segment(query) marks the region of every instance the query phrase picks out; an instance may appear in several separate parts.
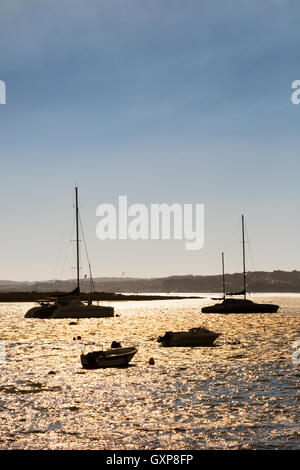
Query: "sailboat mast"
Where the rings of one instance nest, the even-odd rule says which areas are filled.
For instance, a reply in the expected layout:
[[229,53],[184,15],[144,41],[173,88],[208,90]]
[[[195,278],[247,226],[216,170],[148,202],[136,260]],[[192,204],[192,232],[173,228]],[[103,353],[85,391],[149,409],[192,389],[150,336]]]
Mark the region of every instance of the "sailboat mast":
[[75,187],[75,191],[76,211],[76,247],[77,267],[77,283],[78,295],[80,292],[80,274],[79,255],[79,218],[78,199],[78,189],[79,188]]
[[222,269],[223,285],[223,294],[224,300],[226,296],[225,281],[225,277],[224,260],[224,252],[222,252]]
[[243,255],[243,281],[244,297],[246,300],[246,270],[245,253],[245,242],[244,225],[244,215],[242,215],[242,237]]

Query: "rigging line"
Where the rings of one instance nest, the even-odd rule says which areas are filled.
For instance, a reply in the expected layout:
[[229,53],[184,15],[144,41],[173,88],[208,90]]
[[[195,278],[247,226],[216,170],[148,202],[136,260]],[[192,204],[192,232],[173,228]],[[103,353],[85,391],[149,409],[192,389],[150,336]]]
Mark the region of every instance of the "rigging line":
[[[70,245],[72,244],[69,244],[65,254],[64,260],[61,269],[60,274],[60,278],[62,278],[62,274],[65,268],[66,261],[70,251],[71,246]],[[75,222],[73,219],[73,222],[70,234],[70,238],[71,238],[74,228]],[[74,252],[73,255],[74,257]]]
[[245,230],[247,241],[248,252],[249,256],[248,259],[249,263],[249,267],[248,271],[253,271],[255,268],[254,258],[253,256],[252,247],[251,245],[249,236],[246,224],[245,225]]
[[[70,216],[72,211],[72,204],[71,202],[68,206],[67,215],[66,213],[65,222],[63,233],[61,239],[60,238],[59,248],[57,252],[56,257],[54,269],[52,277],[54,279],[57,274],[58,268],[59,259],[61,258],[62,249],[65,242],[65,238],[67,230],[67,226],[69,225]],[[59,236],[57,242],[58,243],[59,241]]]
[[228,255],[226,256],[227,260],[228,260],[226,264],[227,266],[227,272],[231,272],[232,274],[241,272],[241,246],[242,242],[240,234],[240,225],[234,224],[234,233],[231,238],[230,242],[228,244]]
[[79,212],[79,219],[81,232],[84,245],[86,255],[88,263],[89,269],[90,279],[91,285],[91,289],[94,293],[95,292],[95,288],[94,281],[92,276],[91,265],[88,253],[86,242],[83,229],[81,217]]

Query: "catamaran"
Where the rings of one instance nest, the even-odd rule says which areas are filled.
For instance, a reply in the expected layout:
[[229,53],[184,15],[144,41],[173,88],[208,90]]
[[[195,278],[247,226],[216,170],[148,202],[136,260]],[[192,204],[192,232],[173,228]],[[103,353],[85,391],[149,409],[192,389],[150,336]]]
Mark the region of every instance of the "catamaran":
[[110,317],[114,317],[114,307],[106,306],[93,305],[92,299],[85,303],[80,300],[80,260],[79,237],[79,219],[78,196],[78,188],[75,186],[75,203],[76,225],[76,257],[77,261],[76,265],[77,273],[77,286],[73,291],[67,294],[57,296],[53,298],[38,301],[39,306],[29,309],[25,315],[26,318],[39,318],[43,319],[48,318],[54,319],[69,318],[89,318]]

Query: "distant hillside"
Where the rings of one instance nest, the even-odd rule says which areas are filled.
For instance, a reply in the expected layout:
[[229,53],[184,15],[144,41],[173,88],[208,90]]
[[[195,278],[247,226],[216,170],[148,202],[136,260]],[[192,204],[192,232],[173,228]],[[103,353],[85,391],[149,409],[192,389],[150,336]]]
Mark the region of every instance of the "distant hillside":
[[[186,292],[190,293],[203,292],[222,292],[222,279],[221,275],[211,275],[207,276],[191,275],[183,276],[172,276],[161,278],[151,278],[147,279],[139,278],[98,278],[94,279],[95,289],[99,292],[112,292],[135,293],[140,292],[151,293]],[[277,270],[272,272],[249,272],[247,275],[247,284],[249,292],[300,292],[300,271],[292,271],[290,272]],[[67,292],[72,290],[75,286],[75,280],[60,281],[60,280],[37,282],[26,282],[4,281],[0,281],[0,292]],[[242,273],[235,273],[233,274],[226,274],[226,282],[227,292],[234,291],[242,289]],[[81,288],[82,292],[89,292],[90,288],[89,280],[85,279],[81,281]]]

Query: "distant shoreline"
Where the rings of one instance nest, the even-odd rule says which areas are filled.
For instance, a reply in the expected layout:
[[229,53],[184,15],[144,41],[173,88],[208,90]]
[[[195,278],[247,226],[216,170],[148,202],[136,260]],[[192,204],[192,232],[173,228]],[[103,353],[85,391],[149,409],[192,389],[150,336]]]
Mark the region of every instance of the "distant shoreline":
[[[117,302],[122,301],[143,301],[166,300],[206,299],[218,300],[218,297],[222,298],[222,293],[216,293],[212,292],[208,293],[178,293],[174,292],[167,293],[115,293],[95,292],[92,296],[92,301],[113,301]],[[0,303],[21,302],[26,302],[49,301],[56,297],[69,296],[70,292],[0,292]],[[270,296],[274,297],[279,296],[300,296],[300,292],[253,292],[248,294],[251,296]],[[83,301],[89,300],[91,294],[85,293],[81,293],[79,298]]]
[[[160,293],[163,295],[176,294],[180,296],[184,293],[194,296],[200,293],[216,293],[218,296],[222,289],[222,275],[174,275],[166,277],[156,278],[104,277],[97,277],[93,279],[94,290],[100,295],[109,295],[113,297],[111,300],[115,300],[115,293],[129,294],[134,296],[138,293],[146,294],[152,296]],[[300,293],[300,271],[285,271],[277,270],[272,272],[262,271],[249,271],[246,278],[247,286],[247,291],[254,293]],[[0,302],[1,297],[14,294],[23,296],[28,294],[33,295],[37,293],[38,297],[61,292],[71,292],[76,286],[76,280],[70,278],[69,280],[25,281],[18,281],[0,280]],[[243,284],[243,278],[242,273],[235,273],[231,274],[225,273],[226,292],[236,292],[241,291]],[[90,280],[86,278],[80,280],[80,287],[82,292],[87,293],[90,291]]]
[[[197,299],[200,296],[192,295],[188,296],[172,295],[151,295],[151,293],[147,294],[128,294],[95,292],[92,296],[92,300],[97,301],[122,301],[165,300]],[[65,295],[70,295],[69,293],[59,292],[0,292],[0,303],[9,302],[34,302],[42,300],[50,300],[57,297],[61,297]],[[80,294],[80,300],[87,301],[91,296],[87,293]]]

